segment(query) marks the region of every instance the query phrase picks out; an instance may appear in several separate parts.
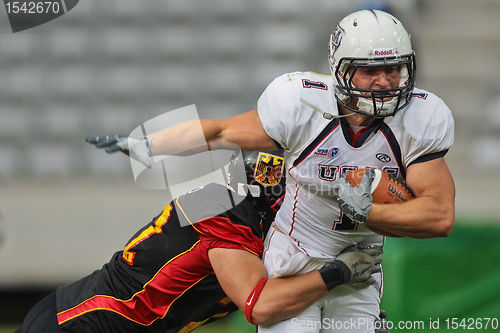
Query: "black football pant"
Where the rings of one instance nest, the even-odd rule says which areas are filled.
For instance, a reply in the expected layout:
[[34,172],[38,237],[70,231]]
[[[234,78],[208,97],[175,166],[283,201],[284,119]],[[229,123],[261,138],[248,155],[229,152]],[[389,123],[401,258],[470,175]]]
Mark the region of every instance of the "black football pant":
[[44,298],[29,311],[24,320],[21,328],[14,333],[62,333],[66,332],[59,328],[57,321],[56,298],[55,292]]

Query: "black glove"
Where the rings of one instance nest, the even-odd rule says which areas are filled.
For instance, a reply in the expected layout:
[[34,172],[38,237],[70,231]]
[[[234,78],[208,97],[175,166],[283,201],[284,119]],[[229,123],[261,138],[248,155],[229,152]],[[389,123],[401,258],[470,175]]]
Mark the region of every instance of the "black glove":
[[140,162],[145,166],[149,168],[153,165],[152,154],[152,139],[144,137],[139,139],[127,137],[119,135],[113,135],[111,136],[90,136],[86,137],[85,141],[96,146],[98,148],[102,148],[109,154],[119,151],[131,157]]
[[360,247],[356,245],[347,248],[332,262],[328,263],[322,268],[319,271],[328,289],[329,290],[340,284],[354,284],[369,285],[374,283],[375,281],[371,275],[380,271],[380,268],[382,249],[381,247]]

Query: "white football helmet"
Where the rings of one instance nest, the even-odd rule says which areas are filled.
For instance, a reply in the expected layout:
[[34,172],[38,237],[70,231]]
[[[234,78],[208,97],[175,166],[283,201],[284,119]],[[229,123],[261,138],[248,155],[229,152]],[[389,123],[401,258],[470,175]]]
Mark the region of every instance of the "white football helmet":
[[[393,115],[409,103],[414,86],[415,68],[415,58],[409,35],[400,21],[393,16],[385,12],[377,10],[362,10],[351,14],[340,21],[331,35],[329,45],[329,61],[332,74],[336,82],[335,95],[338,102],[349,110],[374,117],[384,117]],[[359,67],[372,67],[385,65],[392,66],[397,65],[400,69],[400,82],[398,87],[394,89],[360,89],[353,85],[352,80]],[[352,102],[357,98],[356,108],[352,106]]]

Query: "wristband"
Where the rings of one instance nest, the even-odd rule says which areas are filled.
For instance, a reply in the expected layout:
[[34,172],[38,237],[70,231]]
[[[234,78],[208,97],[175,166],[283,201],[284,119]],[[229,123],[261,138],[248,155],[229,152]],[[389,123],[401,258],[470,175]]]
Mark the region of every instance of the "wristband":
[[339,260],[335,260],[334,262],[329,262],[319,270],[319,272],[328,290],[330,290],[339,285],[345,283],[349,281],[351,272],[347,266],[343,262]]
[[253,290],[248,297],[246,302],[245,305],[245,309],[244,313],[247,320],[247,321],[253,325],[255,325],[255,324],[252,319],[252,311],[268,279],[266,278],[262,278],[257,284],[255,288]]

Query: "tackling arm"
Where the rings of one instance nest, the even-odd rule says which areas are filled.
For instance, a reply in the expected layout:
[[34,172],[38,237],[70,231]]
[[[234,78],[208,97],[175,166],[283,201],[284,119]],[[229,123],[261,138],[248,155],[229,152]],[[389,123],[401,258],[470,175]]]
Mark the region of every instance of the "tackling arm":
[[337,285],[345,283],[366,286],[374,282],[372,274],[380,271],[381,255],[381,248],[362,248],[351,246],[338,255],[335,261],[328,263],[318,271],[314,271],[298,276],[265,280],[267,272],[260,258],[249,252],[242,250],[223,248],[213,248],[208,251],[209,260],[220,284],[231,300],[243,311],[250,322],[260,324],[267,324],[288,318],[303,311],[310,305]]
[[455,188],[453,178],[443,157],[425,162],[413,164],[407,170],[406,182],[415,194],[416,198],[401,204],[373,204],[368,217],[367,226],[403,236],[419,238],[445,237],[450,234],[454,224],[455,212],[454,206],[455,198]]
[[[298,277],[269,279],[253,308],[252,317],[254,323],[259,324],[285,319],[301,312],[318,299],[327,293],[327,288],[318,271],[314,271]],[[213,268],[219,282],[230,299],[237,305],[240,310],[244,311],[247,298],[260,280],[267,277],[267,271],[260,258],[246,251],[221,248],[209,249],[208,255]]]

